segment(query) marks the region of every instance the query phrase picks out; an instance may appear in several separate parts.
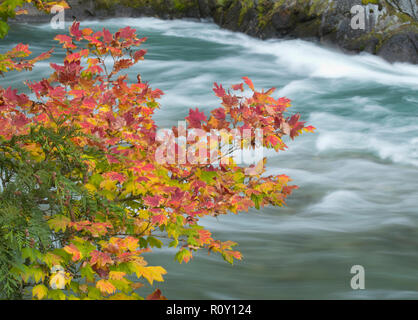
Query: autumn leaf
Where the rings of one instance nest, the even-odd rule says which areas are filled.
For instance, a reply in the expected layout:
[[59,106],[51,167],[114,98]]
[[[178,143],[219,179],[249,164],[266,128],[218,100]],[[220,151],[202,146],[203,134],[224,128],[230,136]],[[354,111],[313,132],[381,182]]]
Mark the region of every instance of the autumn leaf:
[[306,126],[308,127],[304,127],[304,130],[307,132],[312,132],[312,133],[317,129],[315,127],[311,126]]
[[217,172],[213,171],[200,171],[200,179],[208,184],[209,184],[213,183],[216,176],[217,176]]
[[216,109],[211,112],[215,118],[216,119],[221,120],[225,120],[226,116],[225,109],[221,108],[218,108]]
[[48,292],[48,288],[44,285],[42,284],[40,284],[33,287],[32,292],[33,297],[35,297],[39,300],[41,300],[45,297],[46,297]]
[[74,22],[70,28],[70,34],[74,37],[75,37],[78,42],[82,37],[83,35],[83,33],[79,30],[80,22]]
[[117,34],[118,34],[120,38],[127,39],[129,39],[133,37],[136,31],[136,30],[128,26],[128,27],[123,28],[119,30]]
[[279,142],[280,140],[277,136],[273,135],[269,135],[266,140],[271,144],[271,146],[275,147]]
[[88,190],[89,194],[94,194],[97,190],[97,188],[92,184],[88,183],[83,186]]
[[225,96],[226,94],[225,89],[221,86],[223,85],[218,85],[215,81],[213,91],[215,92],[216,96],[217,96],[221,98]]
[[87,231],[94,237],[99,237],[104,235],[108,233],[109,230],[107,229],[111,229],[113,226],[109,223],[102,222],[98,222],[96,223],[92,223],[90,227],[86,228]]
[[213,240],[211,236],[211,232],[207,230],[198,230],[199,240],[199,244],[201,245],[210,243],[211,240]]
[[93,30],[89,28],[84,28],[86,29],[82,29],[81,31],[84,37],[85,36],[90,36],[93,32]]
[[190,251],[186,249],[182,249],[175,255],[175,259],[181,264],[183,262],[188,263],[192,257],[192,255]]
[[61,264],[63,262],[63,258],[58,255],[55,254],[51,252],[48,252],[44,255],[43,260],[49,267],[50,267]]
[[290,126],[287,122],[283,122],[281,126],[281,128],[282,132],[286,135],[290,135],[291,128]]
[[242,92],[244,91],[243,85],[241,82],[240,84],[232,85],[232,89],[236,91],[239,90]]
[[139,240],[136,238],[129,236],[123,239],[123,247],[127,248],[129,251],[133,252],[137,250],[138,248],[138,244]]
[[64,289],[66,284],[66,277],[64,272],[60,271],[51,276],[50,281],[49,283],[52,289]]
[[161,289],[156,289],[152,294],[148,295],[146,299],[149,300],[166,300],[168,299],[164,296],[162,294],[160,290]]
[[100,184],[100,188],[109,191],[113,191],[117,189],[115,180],[108,179],[103,181]]
[[113,36],[107,29],[103,28],[103,38],[106,43],[110,43],[113,39]]
[[156,195],[157,196],[147,196],[144,198],[144,202],[147,206],[152,207],[158,207],[162,201],[164,199],[160,196]]
[[66,35],[58,35],[53,39],[59,41],[60,44],[63,44],[63,48],[72,49],[78,48],[72,42],[72,38]]
[[91,257],[90,262],[91,266],[98,265],[96,266],[100,268],[104,267],[109,264],[110,265],[112,265],[114,263],[110,256],[107,254],[103,252],[97,251],[99,250],[95,250],[90,253]]
[[167,273],[165,269],[159,266],[153,267],[146,267],[139,265],[135,265],[135,272],[138,278],[142,277],[146,278],[151,285],[152,285],[154,280],[155,281],[163,282],[164,280],[162,276],[163,275]]
[[74,244],[67,245],[69,246],[64,247],[64,250],[68,253],[72,255],[72,261],[76,262],[77,261],[81,259],[82,257],[81,253],[78,249]]
[[110,271],[109,275],[109,279],[115,280],[119,280],[123,279],[126,274],[125,272],[115,271]]
[[246,84],[247,84],[250,89],[254,91],[254,86],[251,80],[247,77],[242,77],[242,78]]
[[201,123],[202,121],[206,121],[207,119],[204,113],[199,111],[197,107],[195,110],[191,109],[189,111],[189,116],[185,118],[188,122],[191,127],[196,128],[201,128]]
[[145,285],[144,284],[140,282],[133,282],[135,283],[131,283],[131,288],[134,290],[141,288]]
[[70,224],[71,220],[65,216],[63,215],[55,215],[54,217],[49,220],[47,222],[50,227],[51,228],[56,232],[61,231],[65,231],[68,225]]
[[233,264],[233,260],[234,258],[240,260],[242,259],[241,253],[237,251],[230,251],[228,250],[223,253],[223,257],[228,263]]
[[162,214],[158,215],[156,215],[151,217],[152,223],[154,224],[163,225],[167,223],[167,219],[166,215]]
[[250,167],[245,169],[245,174],[248,175],[253,176],[257,175],[261,175],[263,171],[265,162],[266,162],[266,158],[262,158],[254,167],[254,165]]
[[98,288],[102,294],[108,294],[108,295],[112,294],[116,292],[116,288],[115,287],[110,281],[102,279],[103,280],[99,280],[96,284],[96,288]]
[[139,50],[134,53],[134,61],[136,62],[142,59],[143,59],[144,56],[147,52],[147,50],[142,50],[144,49],[140,50]]

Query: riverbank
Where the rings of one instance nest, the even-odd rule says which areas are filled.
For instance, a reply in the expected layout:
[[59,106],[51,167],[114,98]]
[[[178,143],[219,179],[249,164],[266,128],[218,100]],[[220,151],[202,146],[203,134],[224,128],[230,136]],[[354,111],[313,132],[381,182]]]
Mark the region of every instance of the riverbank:
[[[263,39],[278,38],[295,38],[320,42],[325,45],[337,47],[347,52],[359,53],[364,51],[377,55],[390,62],[406,62],[418,64],[418,5],[409,0],[245,0],[85,0],[68,0],[71,9],[66,10],[66,20],[74,20],[100,19],[112,17],[137,17],[146,16],[167,19],[187,18],[202,19],[210,18],[221,27],[229,30],[241,32]],[[52,16],[39,12],[32,7],[27,6],[28,14],[19,16],[14,21],[33,22],[42,22],[49,21]],[[350,13],[354,5],[361,5],[364,10],[364,29],[352,29],[352,20],[358,13]]]

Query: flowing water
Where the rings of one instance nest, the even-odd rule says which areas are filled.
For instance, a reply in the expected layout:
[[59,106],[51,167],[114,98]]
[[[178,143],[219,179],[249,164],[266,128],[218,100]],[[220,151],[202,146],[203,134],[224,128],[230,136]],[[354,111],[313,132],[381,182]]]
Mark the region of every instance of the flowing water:
[[[126,26],[136,28],[141,36],[150,37],[144,46],[149,50],[146,59],[131,71],[131,79],[135,80],[137,72],[155,88],[161,88],[165,93],[155,119],[161,127],[171,127],[188,114],[188,109],[198,107],[207,111],[220,105],[211,89],[214,81],[226,86],[240,82],[242,76],[249,76],[258,88],[277,87],[276,97],[285,96],[293,100],[292,109],[317,128],[317,133],[303,135],[289,144],[289,151],[269,155],[268,172],[288,174],[300,188],[294,192],[285,208],[267,208],[234,215],[205,219],[204,223],[219,239],[237,241],[245,259],[230,266],[217,255],[197,254],[192,262],[180,265],[173,261],[174,251],[161,250],[146,257],[151,264],[163,265],[168,271],[165,282],[158,285],[169,299],[309,299],[418,298],[418,66],[407,64],[390,64],[376,57],[368,55],[350,56],[299,40],[279,40],[263,41],[220,29],[212,23],[187,21],[163,21],[151,18],[83,22],[82,26],[95,29],[108,28],[113,31]],[[28,43],[34,52],[39,53],[58,45],[52,39],[58,32],[46,24],[40,25],[14,24],[7,39],[0,41],[1,51],[19,42]],[[43,78],[50,73],[48,62],[41,62],[33,73],[13,73],[0,80],[0,85],[22,88],[22,80]],[[365,268],[366,290],[352,290],[350,285],[352,265],[361,265]],[[62,59],[62,53],[57,53],[52,60]]]

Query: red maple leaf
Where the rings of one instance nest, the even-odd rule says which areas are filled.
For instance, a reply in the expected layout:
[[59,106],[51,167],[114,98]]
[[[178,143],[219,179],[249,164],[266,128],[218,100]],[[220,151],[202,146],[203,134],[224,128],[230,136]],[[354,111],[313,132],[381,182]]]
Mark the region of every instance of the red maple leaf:
[[144,198],[144,203],[149,206],[154,207],[158,207],[160,203],[160,202],[163,198],[162,197],[157,195],[158,196],[152,196],[154,197],[148,196]]
[[110,43],[113,39],[113,35],[110,32],[110,31],[104,28],[103,29],[103,38],[106,43]]
[[226,93],[223,87],[221,86],[223,85],[218,85],[215,81],[213,91],[215,92],[216,96],[220,97],[221,98],[225,96],[226,94]]
[[118,32],[120,37],[126,39],[133,38],[131,37],[135,34],[136,30],[131,28],[129,26],[119,30],[119,32]]
[[122,183],[126,180],[125,176],[117,172],[109,172],[103,175],[105,176],[111,180],[116,181],[120,182],[118,183]]
[[189,111],[189,116],[185,118],[188,122],[191,127],[197,128],[201,128],[201,121],[207,121],[207,119],[204,113],[199,111],[197,107],[195,110],[191,109]]
[[215,118],[219,120],[225,120],[226,116],[225,111],[226,110],[222,108],[218,108],[214,110],[213,109],[212,113]]
[[70,34],[75,37],[77,41],[79,41],[83,35],[81,31],[79,30],[80,22],[74,22],[71,27],[70,30]]
[[152,294],[151,294],[146,297],[147,300],[167,300],[167,298],[161,294],[161,293],[160,289],[155,290]]
[[90,263],[92,266],[97,265],[98,268],[101,268],[106,266],[106,264],[113,264],[113,261],[109,255],[103,252],[97,251],[99,250],[95,250],[90,253],[91,257]]
[[143,50],[136,51],[134,54],[134,58],[135,62],[136,62],[142,58],[143,58],[143,57],[147,52],[147,50],[141,49]]
[[167,219],[167,217],[163,214],[159,214],[161,215],[152,216],[152,218],[151,219],[153,224],[157,224],[162,225],[166,223]]
[[235,90],[240,90],[241,92],[244,91],[243,84],[244,83],[239,83],[241,84],[232,85],[232,89]]
[[251,80],[247,77],[244,77],[242,78],[247,85],[253,90],[254,90],[254,86]]

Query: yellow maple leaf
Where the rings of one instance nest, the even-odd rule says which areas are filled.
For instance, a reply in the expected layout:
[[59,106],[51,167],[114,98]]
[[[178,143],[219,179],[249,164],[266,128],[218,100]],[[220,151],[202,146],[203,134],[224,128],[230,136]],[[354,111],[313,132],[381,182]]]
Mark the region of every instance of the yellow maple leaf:
[[110,271],[109,276],[110,279],[115,280],[122,280],[123,278],[126,274],[125,272],[115,271]]
[[33,287],[32,292],[33,297],[37,297],[38,300],[40,300],[44,298],[47,294],[48,290],[46,286],[42,284],[40,284]]
[[132,237],[129,236],[124,239],[125,246],[128,250],[132,252],[137,250],[138,246],[138,244],[139,240],[133,237]]
[[94,194],[97,190],[97,188],[93,185],[89,183],[85,184],[84,186],[88,191],[90,194]]
[[152,285],[154,280],[156,281],[163,282],[164,280],[162,276],[162,275],[167,273],[165,269],[160,266],[150,267],[146,267],[135,264],[135,272],[138,278],[142,277],[146,278],[151,285]]
[[64,231],[65,231],[71,220],[65,216],[61,215],[57,215],[55,216],[47,222],[50,228],[57,232],[61,230]]
[[115,286],[107,280],[101,279],[103,280],[99,280],[96,284],[96,287],[104,294],[113,294],[116,290]]
[[110,180],[103,180],[100,184],[100,188],[103,189],[110,191],[112,191],[116,190],[116,181]]
[[50,279],[50,285],[52,289],[63,289],[65,288],[66,280],[65,273],[61,271],[59,271],[53,275]]

